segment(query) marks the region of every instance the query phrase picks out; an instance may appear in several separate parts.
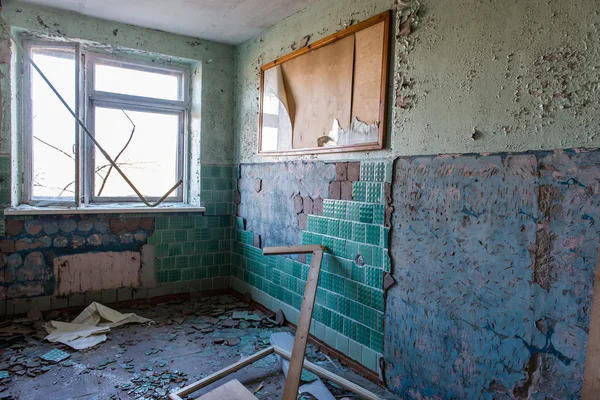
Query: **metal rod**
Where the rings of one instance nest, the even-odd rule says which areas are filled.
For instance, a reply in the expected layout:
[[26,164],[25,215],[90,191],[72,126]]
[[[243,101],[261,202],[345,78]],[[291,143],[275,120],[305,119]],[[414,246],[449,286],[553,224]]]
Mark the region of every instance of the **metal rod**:
[[183,184],[183,180],[179,180],[168,192],[155,203],[149,203],[146,199],[115,162],[102,147],[78,116],[67,103],[57,90],[43,73],[40,69],[14,36],[12,35],[2,14],[2,10],[0,6],[0,20],[6,33],[20,50],[22,54],[31,64],[69,112],[87,135],[113,167],[122,177],[133,190],[143,203],[149,207],[155,207],[162,203],[167,197],[181,185]]

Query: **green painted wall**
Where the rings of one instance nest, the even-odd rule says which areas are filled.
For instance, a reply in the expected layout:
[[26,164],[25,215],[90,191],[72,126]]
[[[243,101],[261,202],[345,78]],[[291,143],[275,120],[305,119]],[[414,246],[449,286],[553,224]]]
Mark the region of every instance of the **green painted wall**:
[[[600,146],[599,90],[600,77],[597,71],[600,59],[600,19],[597,0],[562,1],[558,0],[493,0],[484,2],[476,0],[422,0],[419,7],[416,1],[407,1],[401,15],[411,14],[412,33],[406,37],[399,35],[397,14],[392,49],[392,68],[387,149],[379,152],[316,156],[312,158],[326,160],[355,159],[430,154],[517,151]],[[311,35],[312,42],[337,32],[352,22],[358,22],[389,9],[398,7],[393,0],[326,0],[318,3],[276,25],[255,39],[237,47],[236,119],[235,123],[236,161],[241,163],[296,159],[300,157],[260,157],[256,154],[258,118],[259,74],[261,66],[292,51],[304,36]],[[398,97],[401,102],[406,96],[407,108],[394,106]]]

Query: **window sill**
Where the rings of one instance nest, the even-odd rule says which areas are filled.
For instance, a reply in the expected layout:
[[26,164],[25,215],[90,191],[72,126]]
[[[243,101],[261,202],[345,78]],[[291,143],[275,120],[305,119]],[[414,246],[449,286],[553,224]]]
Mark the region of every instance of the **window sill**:
[[205,212],[205,207],[179,203],[165,203],[153,208],[148,207],[142,203],[115,203],[113,204],[91,205],[82,206],[78,208],[74,207],[39,207],[24,205],[4,209],[4,216],[21,216],[44,215],[64,215],[87,214],[112,214],[171,213]]

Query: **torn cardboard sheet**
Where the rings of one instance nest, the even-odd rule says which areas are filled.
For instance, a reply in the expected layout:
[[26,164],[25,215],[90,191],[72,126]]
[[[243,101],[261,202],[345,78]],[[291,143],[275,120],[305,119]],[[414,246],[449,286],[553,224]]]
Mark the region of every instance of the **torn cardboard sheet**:
[[378,143],[379,139],[379,123],[376,122],[370,125],[361,121],[355,117],[352,121],[351,125],[346,129],[343,129],[340,124],[339,120],[334,120],[332,128],[328,136],[320,137],[318,143],[319,147],[335,146],[370,143]]
[[81,312],[71,323],[67,323],[58,321],[50,321],[45,327],[49,334],[45,339],[51,342],[59,342],[67,345],[77,350],[88,348],[96,345],[108,339],[106,335],[112,328],[131,323],[149,323],[154,321],[139,316],[133,313],[123,314],[101,304],[94,302]]

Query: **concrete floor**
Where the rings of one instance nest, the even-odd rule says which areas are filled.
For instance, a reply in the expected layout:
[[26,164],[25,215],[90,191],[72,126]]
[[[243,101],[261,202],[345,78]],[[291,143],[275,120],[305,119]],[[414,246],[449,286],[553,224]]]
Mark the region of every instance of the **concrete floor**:
[[[260,322],[232,319],[232,312],[239,310],[253,311],[260,317],[265,316],[260,311],[251,309],[231,296],[221,296],[192,301],[119,311],[132,312],[155,321],[154,325],[129,325],[111,330],[107,341],[91,349],[77,352],[63,345],[55,345],[39,339],[44,336],[41,331],[34,335],[26,335],[21,339],[6,345],[0,357],[0,370],[9,371],[10,377],[1,381],[0,399],[38,400],[93,399],[166,399],[168,392],[196,381],[268,346],[271,333],[289,329],[279,327],[264,319]],[[272,355],[194,394],[193,399],[234,377],[252,391],[263,385],[256,395],[259,399],[279,399],[282,395],[285,379],[276,356]],[[387,398],[393,398],[389,393],[321,353],[312,345],[307,352],[308,359]],[[57,364],[43,362],[39,356],[56,347],[71,354],[69,358]],[[325,382],[336,398],[353,397],[351,393]],[[21,325],[40,329],[41,323],[31,324],[21,319]],[[61,315],[58,319],[70,321],[73,315]]]

